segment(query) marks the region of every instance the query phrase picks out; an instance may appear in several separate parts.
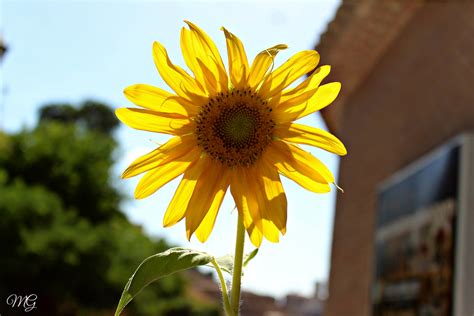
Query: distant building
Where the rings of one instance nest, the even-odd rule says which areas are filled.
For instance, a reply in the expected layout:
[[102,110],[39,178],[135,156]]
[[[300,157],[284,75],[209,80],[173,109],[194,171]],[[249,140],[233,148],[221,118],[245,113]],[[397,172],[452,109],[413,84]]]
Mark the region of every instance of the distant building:
[[283,312],[282,308],[277,304],[277,300],[273,297],[269,296],[260,295],[253,293],[247,292],[243,292],[241,298],[242,302],[241,309],[241,316],[287,316]]
[[[280,301],[271,296],[261,295],[246,291],[243,291],[241,297],[242,302],[241,309],[241,316],[322,316],[327,293],[326,284],[316,283],[314,295],[310,297],[306,297],[292,294],[286,296],[286,298]],[[190,281],[190,286],[187,293],[194,299],[202,303],[212,305],[217,304],[221,304],[222,298],[219,288],[211,273],[201,273],[196,270],[186,271],[186,278]]]
[[[467,284],[474,285],[472,274],[473,259],[467,246],[458,242],[458,230],[466,235],[474,224],[472,216],[469,221],[458,219],[466,215],[466,202],[459,198],[460,194],[473,196],[473,172],[466,168],[466,149],[453,142],[442,153],[418,160],[458,135],[474,130],[474,1],[428,1],[394,0],[389,1],[353,0],[344,1],[316,48],[321,56],[321,63],[332,65],[332,73],[328,81],[342,81],[342,93],[335,103],[322,112],[324,120],[331,131],[342,139],[348,149],[348,155],[341,159],[338,184],[345,189],[345,194],[338,193],[334,227],[328,299],[325,316],[408,315],[474,315],[473,300],[465,297]],[[430,190],[444,199],[440,201],[436,195],[429,205],[429,199],[420,194],[438,186],[440,190]],[[443,173],[438,174],[434,166],[440,161],[445,162]],[[447,300],[437,301],[432,298],[442,296]],[[434,214],[441,214],[442,220],[434,219]]]
[[242,316],[322,316],[324,308],[325,300],[327,296],[326,291],[326,286],[320,283],[316,283],[314,294],[310,297],[293,294],[288,294],[283,300],[277,300],[273,297],[257,295],[249,292],[244,292],[242,296],[243,303],[241,313]]

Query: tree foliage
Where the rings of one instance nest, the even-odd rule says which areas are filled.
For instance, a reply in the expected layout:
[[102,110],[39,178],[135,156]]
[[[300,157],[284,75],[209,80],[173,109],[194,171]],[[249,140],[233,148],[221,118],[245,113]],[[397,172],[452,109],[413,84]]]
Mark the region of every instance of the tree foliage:
[[82,104],[78,109],[69,104],[50,104],[43,106],[40,110],[40,122],[53,121],[65,123],[72,123],[83,128],[104,133],[109,134],[118,126],[118,122],[113,113],[106,104],[90,100],[82,103]]
[[[36,128],[12,135],[0,134],[0,247],[2,251],[0,258],[0,296],[2,300],[12,293],[22,295],[33,293],[38,295],[36,315],[110,315],[115,308],[124,285],[136,266],[146,257],[170,247],[165,241],[152,239],[143,234],[141,228],[130,224],[120,210],[121,195],[111,183],[112,154],[117,144],[110,134],[117,123],[108,106],[94,102],[86,102],[79,109],[67,104],[46,106],[40,112],[40,121]],[[131,315],[218,315],[215,307],[198,307],[185,296],[185,281],[179,276],[171,276],[144,291],[127,309]],[[8,315],[23,315],[24,310],[14,309],[1,302],[0,313]]]

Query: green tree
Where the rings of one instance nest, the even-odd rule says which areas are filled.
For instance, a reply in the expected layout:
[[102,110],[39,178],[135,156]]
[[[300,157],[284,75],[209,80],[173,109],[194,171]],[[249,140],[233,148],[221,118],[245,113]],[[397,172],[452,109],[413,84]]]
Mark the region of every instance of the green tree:
[[109,135],[118,125],[118,122],[113,113],[106,104],[95,101],[88,100],[83,102],[79,108],[74,107],[69,104],[49,104],[42,107],[39,114],[40,122],[55,121],[65,123],[73,123],[87,129],[101,132]]
[[[40,121],[36,128],[11,135],[0,134],[0,247],[2,251],[0,262],[0,312],[9,315],[23,315],[23,310],[10,308],[4,304],[6,297],[13,293],[21,295],[32,293],[38,294],[36,315],[110,315],[115,307],[124,285],[136,266],[149,255],[165,250],[169,245],[163,240],[154,240],[144,235],[140,227],[135,226],[128,222],[119,207],[122,197],[110,181],[113,162],[112,156],[116,143],[111,135],[116,122],[112,112],[107,106],[87,101],[78,109],[69,105],[51,105],[41,110]],[[185,296],[185,282],[180,276],[176,275],[164,279],[144,291],[127,310],[132,315],[218,315],[215,306],[200,307]]]

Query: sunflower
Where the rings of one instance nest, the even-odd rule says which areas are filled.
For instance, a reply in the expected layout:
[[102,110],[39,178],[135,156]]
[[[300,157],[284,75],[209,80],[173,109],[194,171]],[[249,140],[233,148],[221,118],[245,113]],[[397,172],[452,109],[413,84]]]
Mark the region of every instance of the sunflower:
[[[337,82],[320,85],[321,81],[330,73],[330,66],[316,67],[319,61],[319,54],[313,50],[300,51],[274,70],[274,59],[278,52],[288,47],[282,43],[259,52],[250,66],[242,41],[223,27],[227,47],[228,73],[217,47],[207,34],[192,22],[185,21],[189,27],[181,30],[180,43],[185,62],[194,75],[172,63],[164,46],[157,42],[153,43],[153,57],[158,72],[174,93],[146,84],[131,85],[124,90],[125,97],[141,108],[120,108],[116,110],[117,117],[125,124],[135,129],[173,135],[171,139],[153,151],[135,160],[123,173],[122,178],[129,178],[144,173],[135,190],[135,198],[140,199],[147,197],[178,176],[183,175],[164,216],[163,225],[168,228],[185,218],[187,238],[195,234],[201,242],[206,241],[212,230],[224,196],[229,188],[250,239],[255,246],[260,246],[263,237],[272,242],[278,242],[280,235],[286,233],[287,201],[279,175],[287,177],[306,189],[318,193],[329,192],[334,179],[330,171],[315,157],[298,146],[300,144],[315,146],[339,155],[346,155],[346,150],[341,141],[326,131],[292,122],[328,106],[338,95],[341,85]],[[294,81],[309,73],[308,77],[298,85],[289,87]]]

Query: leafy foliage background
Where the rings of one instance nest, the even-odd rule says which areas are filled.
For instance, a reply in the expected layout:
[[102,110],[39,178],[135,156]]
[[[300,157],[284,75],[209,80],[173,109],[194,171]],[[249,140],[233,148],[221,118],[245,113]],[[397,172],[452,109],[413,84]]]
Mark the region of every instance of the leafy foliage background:
[[[30,313],[36,315],[112,315],[126,282],[140,262],[146,257],[171,247],[163,240],[155,240],[145,235],[140,228],[128,222],[120,209],[120,203],[124,198],[111,183],[111,171],[113,164],[113,153],[117,146],[112,134],[118,123],[113,113],[107,105],[88,100],[78,107],[68,104],[51,104],[41,108],[38,125],[34,128],[11,135],[0,133],[0,298],[4,298],[13,293],[21,295],[32,293],[38,294],[37,308]],[[173,275],[162,280],[144,290],[127,308],[126,313],[132,315],[219,315],[218,306],[198,303],[187,296],[185,279],[179,275]],[[0,304],[0,312],[9,315],[23,315],[24,311]]]

